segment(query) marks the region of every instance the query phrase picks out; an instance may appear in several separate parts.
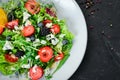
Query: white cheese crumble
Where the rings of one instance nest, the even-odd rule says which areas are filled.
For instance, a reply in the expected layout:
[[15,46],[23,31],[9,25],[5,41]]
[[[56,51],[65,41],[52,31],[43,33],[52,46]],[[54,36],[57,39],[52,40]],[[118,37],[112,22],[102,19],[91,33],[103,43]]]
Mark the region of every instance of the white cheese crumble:
[[12,30],[13,32],[19,34],[20,32],[16,30]]
[[35,39],[34,43],[35,41],[36,43],[41,41],[39,39]]
[[53,45],[55,45],[60,41],[52,34],[50,34],[46,36],[46,38],[49,42],[49,39]]
[[11,42],[10,41],[6,41],[5,45],[3,46],[3,50],[10,50],[14,48]]
[[16,30],[19,30],[19,27],[18,26],[14,26],[15,31]]
[[20,67],[29,69],[30,68],[30,64],[24,64]]
[[46,44],[47,42],[45,40],[41,40],[41,44]]
[[20,28],[18,29],[23,30],[24,26],[23,25],[18,27]]
[[52,39],[53,38],[54,38],[56,37],[52,34],[48,34],[46,37],[46,38],[48,41]]
[[25,26],[27,26],[31,25],[31,23],[28,19],[25,23]]
[[60,41],[55,37],[56,38],[52,38],[51,41],[52,44],[55,45]]
[[25,12],[23,14],[23,22],[25,22],[31,15],[29,13]]
[[29,41],[27,42],[31,41],[30,38],[26,38],[26,41]]
[[53,23],[48,23],[45,25],[47,28],[51,28],[52,24]]
[[40,56],[38,54],[35,58],[36,60],[40,58]]

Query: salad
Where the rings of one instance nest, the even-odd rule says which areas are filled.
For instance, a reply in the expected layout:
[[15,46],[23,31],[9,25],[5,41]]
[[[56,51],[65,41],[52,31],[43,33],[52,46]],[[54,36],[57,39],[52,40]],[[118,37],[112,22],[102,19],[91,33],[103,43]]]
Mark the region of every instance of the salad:
[[61,20],[57,17],[56,10],[52,3],[43,3],[39,1],[33,0],[10,0],[6,3],[3,3],[1,7],[6,12],[7,20],[5,20],[4,25],[0,26],[0,71],[3,75],[7,76],[10,75],[15,74],[19,75],[26,74],[27,78],[32,80],[36,80],[40,79],[45,76],[46,80],[50,80],[50,79],[55,72],[62,67],[62,66],[70,56],[70,50],[73,44],[73,40],[74,36],[68,29],[65,20]]

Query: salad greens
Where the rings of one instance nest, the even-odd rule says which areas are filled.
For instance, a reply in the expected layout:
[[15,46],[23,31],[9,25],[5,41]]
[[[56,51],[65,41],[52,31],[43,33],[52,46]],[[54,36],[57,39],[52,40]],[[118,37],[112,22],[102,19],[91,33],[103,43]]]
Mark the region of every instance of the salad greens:
[[[6,12],[8,16],[8,22],[2,33],[1,35],[0,33],[0,72],[4,75],[11,75],[17,73],[15,72],[19,72],[20,74],[29,72],[29,75],[32,80],[35,79],[42,78],[39,76],[38,78],[31,76],[32,72],[38,72],[36,71],[31,72],[31,69],[35,67],[36,65],[40,67],[39,69],[42,69],[43,71],[42,75],[46,77],[46,80],[49,80],[56,71],[62,67],[62,66],[70,56],[70,52],[71,48],[72,48],[74,35],[68,30],[65,20],[59,20],[56,14],[56,12],[54,6],[51,4],[49,4],[39,3],[34,0],[8,0],[10,1],[6,3],[2,3],[2,6],[1,6]],[[40,52],[43,48],[46,50],[45,54]],[[45,59],[46,58],[46,54],[48,57],[47,61],[43,60],[42,57]],[[58,65],[54,66],[55,63],[58,63]],[[46,69],[50,69],[47,71],[46,73]],[[51,54],[49,55],[47,53]],[[51,55],[53,56],[50,57],[50,56]],[[33,1],[32,3],[30,2]],[[32,9],[31,7],[32,4]]]

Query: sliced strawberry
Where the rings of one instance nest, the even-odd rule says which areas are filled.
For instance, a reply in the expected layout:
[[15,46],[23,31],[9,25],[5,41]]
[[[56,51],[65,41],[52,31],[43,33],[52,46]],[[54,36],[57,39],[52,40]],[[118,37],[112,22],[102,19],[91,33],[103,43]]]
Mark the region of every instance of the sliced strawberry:
[[6,61],[14,63],[18,61],[18,57],[17,57],[13,54],[5,54],[5,57]]
[[34,0],[28,0],[25,4],[25,8],[27,9],[29,13],[33,14],[37,14],[40,10],[40,5]]
[[52,23],[52,21],[47,19],[48,20],[44,20],[43,23],[45,25],[48,23]]
[[52,33],[56,34],[60,33],[60,26],[56,24],[55,24],[50,28],[52,29],[50,29]]
[[4,30],[4,28],[0,26],[0,36]]
[[19,20],[17,19],[15,20],[14,20],[10,22],[9,21],[6,25],[6,27],[10,29],[14,29],[15,26],[19,26],[18,25]]
[[25,26],[22,31],[22,35],[26,37],[28,37],[32,35],[33,33],[34,35],[35,29],[32,25],[28,25],[30,26]]

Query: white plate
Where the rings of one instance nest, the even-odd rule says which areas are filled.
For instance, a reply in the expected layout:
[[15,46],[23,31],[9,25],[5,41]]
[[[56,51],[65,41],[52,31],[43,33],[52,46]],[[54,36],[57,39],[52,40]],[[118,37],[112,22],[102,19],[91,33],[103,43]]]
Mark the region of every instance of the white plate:
[[[66,62],[62,67],[62,68],[57,71],[54,75],[52,79],[53,80],[68,80],[73,74],[77,69],[79,66],[84,56],[86,48],[87,42],[87,32],[85,19],[83,15],[81,10],[75,1],[76,0],[52,0],[55,5],[56,9],[57,9],[57,13],[61,19],[66,19],[68,26],[70,31],[75,35],[74,42],[70,55],[69,59]],[[4,79],[9,80],[6,76],[6,78],[2,76],[1,77],[0,79]],[[2,0],[3,2],[7,0]],[[14,80],[16,80],[15,78]]]
[[71,51],[70,56],[68,60],[66,62],[62,67],[61,69],[56,72],[52,79],[53,80],[68,80],[73,74],[75,72],[79,66],[84,56],[86,48],[87,42],[87,32],[85,19],[83,15],[81,10],[77,4],[75,0],[53,0],[54,3],[57,9],[57,12],[61,19],[62,17],[64,20],[64,17],[67,21],[68,26],[70,31],[75,35],[74,43]]

